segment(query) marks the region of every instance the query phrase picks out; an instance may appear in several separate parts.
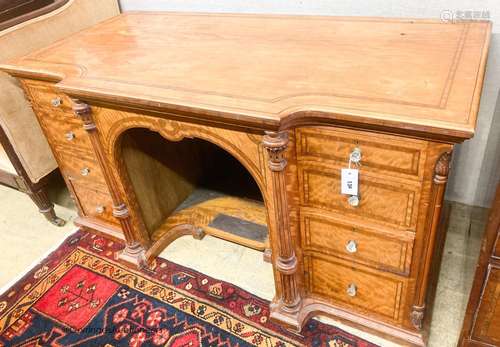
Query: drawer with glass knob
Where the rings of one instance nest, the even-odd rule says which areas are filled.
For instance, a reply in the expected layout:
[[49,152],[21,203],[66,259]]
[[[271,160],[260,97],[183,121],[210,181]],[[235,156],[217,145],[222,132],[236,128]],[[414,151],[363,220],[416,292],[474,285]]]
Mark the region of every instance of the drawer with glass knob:
[[364,314],[375,315],[383,319],[399,323],[404,317],[403,312],[408,291],[407,278],[400,276],[375,270],[361,266],[353,267],[347,261],[323,255],[306,252],[304,259],[304,264],[306,276],[306,287],[309,293],[321,301],[330,302],[334,305]]
[[88,135],[83,128],[83,123],[75,117],[70,119],[61,117],[45,109],[39,112],[40,118],[39,118],[45,130],[45,133],[49,141],[55,145],[70,148],[74,148],[91,153],[92,149],[89,136]]
[[34,108],[38,110],[42,108],[55,113],[69,117],[74,117],[72,109],[72,103],[70,98],[64,94],[57,91],[52,84],[36,81],[24,80],[23,82],[29,92],[29,96]]
[[110,224],[118,225],[119,223],[117,219],[113,215],[112,200],[109,193],[98,190],[91,187],[87,187],[78,182],[70,181],[70,188],[73,192],[76,202],[80,209],[82,215],[86,217],[97,219]]
[[99,186],[106,187],[106,182],[99,165],[93,154],[85,153],[76,153],[75,151],[69,152],[63,149],[58,152],[58,155],[62,162],[61,167],[62,171],[70,180],[83,182],[89,186],[94,187]]
[[330,212],[361,220],[374,222],[378,224],[397,228],[401,230],[416,230],[418,211],[420,200],[421,182],[412,181],[393,180],[388,177],[371,176],[360,172],[357,184],[357,190],[356,195],[342,194],[341,183],[342,167],[333,167],[326,165],[307,161],[299,163],[298,170],[300,201],[301,206],[319,209]]
[[399,232],[395,233],[389,229],[385,230],[380,228],[374,229],[343,217],[330,214],[319,213],[313,209],[302,208],[300,213],[302,249],[313,252],[328,255],[345,259],[377,269],[407,276],[409,275],[415,234],[411,232]]
[[304,127],[296,130],[297,139],[296,144],[298,160],[315,161],[348,168],[350,160],[352,167],[359,168],[361,173],[386,177],[392,177],[398,179],[422,181],[423,177],[423,171],[426,157],[425,152],[427,144],[425,141],[363,131],[329,127]]
[[69,151],[74,148],[88,153],[92,153],[92,148],[90,140],[87,134],[83,128],[83,122],[74,115],[71,99],[63,94],[56,91],[53,85],[38,81],[24,81],[25,86],[32,105],[37,114],[38,119],[48,141],[55,153],[54,146],[60,146],[67,147]]

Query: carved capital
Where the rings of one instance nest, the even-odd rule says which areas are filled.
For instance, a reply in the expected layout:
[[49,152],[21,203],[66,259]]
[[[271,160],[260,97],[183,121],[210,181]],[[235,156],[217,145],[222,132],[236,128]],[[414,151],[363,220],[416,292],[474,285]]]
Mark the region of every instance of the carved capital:
[[445,184],[447,181],[450,167],[451,157],[451,152],[445,152],[441,154],[436,163],[434,171],[434,177],[433,179],[435,184]]
[[410,317],[412,324],[416,329],[421,330],[422,328],[423,321],[425,310],[425,305],[421,306],[413,306],[410,315]]
[[297,257],[293,253],[291,257],[286,258],[279,256],[277,257],[276,262],[276,266],[277,270],[283,274],[287,275],[291,275],[295,273],[297,270]]
[[284,156],[284,151],[286,150],[288,143],[288,132],[267,132],[263,138],[263,144],[267,151],[269,156],[269,166],[272,171],[283,171],[287,164],[287,162]]
[[129,217],[129,213],[128,209],[124,203],[122,203],[118,205],[113,205],[113,216],[119,219],[126,219]]
[[86,131],[92,131],[96,129],[96,126],[92,118],[92,116],[91,107],[87,104],[77,99],[72,99],[72,108],[75,115],[82,120],[84,125],[83,126]]

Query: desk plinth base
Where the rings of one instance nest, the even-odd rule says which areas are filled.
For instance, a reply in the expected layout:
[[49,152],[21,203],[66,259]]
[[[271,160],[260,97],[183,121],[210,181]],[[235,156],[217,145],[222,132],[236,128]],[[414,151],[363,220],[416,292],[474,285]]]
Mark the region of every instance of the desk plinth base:
[[283,326],[294,333],[300,333],[305,323],[312,317],[326,317],[331,319],[340,321],[361,331],[378,336],[392,342],[407,346],[423,347],[427,345],[428,335],[426,331],[416,332],[412,332],[371,320],[355,313],[338,308],[333,305],[309,298],[303,299],[300,307],[297,312],[291,313],[283,309],[276,297],[270,304],[270,319],[274,322]]
[[136,267],[139,269],[148,269],[148,263],[146,259],[146,254],[145,249],[141,246],[132,248],[130,247],[126,247],[116,255],[118,259]]

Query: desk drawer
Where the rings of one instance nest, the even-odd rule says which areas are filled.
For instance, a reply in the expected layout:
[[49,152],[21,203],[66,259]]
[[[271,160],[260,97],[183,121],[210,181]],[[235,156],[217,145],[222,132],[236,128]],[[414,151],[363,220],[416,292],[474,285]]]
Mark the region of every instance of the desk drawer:
[[297,155],[299,160],[317,160],[323,162],[330,162],[338,166],[347,167],[350,155],[356,147],[361,150],[360,172],[373,174],[386,175],[408,179],[422,180],[425,161],[425,150],[427,146],[427,142],[421,140],[409,139],[393,136],[360,131],[327,127],[297,128]]
[[368,219],[386,225],[402,229],[415,231],[420,195],[420,184],[407,184],[388,179],[372,177],[360,174],[359,181],[359,205],[351,206],[349,202],[349,196],[341,194],[340,169],[332,169],[308,163],[301,163],[299,167],[300,197],[302,206],[324,209],[364,220]]
[[321,299],[343,307],[357,311],[363,314],[376,315],[395,322],[399,322],[403,316],[399,313],[404,305],[407,281],[402,277],[364,268],[355,268],[339,260],[320,255],[309,253],[304,258],[306,272],[308,280],[307,286],[310,293]]
[[113,209],[113,205],[112,200],[109,194],[95,189],[86,187],[74,181],[70,181],[72,190],[84,216],[99,219],[105,222],[117,225],[119,224],[118,220],[112,215]]
[[72,110],[72,104],[71,99],[62,93],[57,92],[52,83],[28,80],[23,80],[23,84],[27,89],[34,107],[38,110],[40,108],[44,108],[65,117],[75,117]]
[[394,235],[386,231],[377,231],[347,222],[344,218],[328,217],[323,213],[315,213],[302,208],[301,213],[301,237],[303,250],[334,256],[385,271],[389,271],[399,274],[408,275],[410,271],[414,234],[401,232],[400,235]]
[[39,112],[39,118],[49,142],[64,146],[69,149],[76,147],[81,150],[91,153],[92,149],[89,137],[85,130],[84,131],[82,122],[76,118],[62,117],[48,110],[42,109]]
[[63,150],[62,150],[57,153],[61,163],[63,173],[71,180],[83,183],[87,186],[92,187],[96,185],[101,185],[105,187],[106,183],[99,165],[92,153],[85,153],[73,152],[69,153]]

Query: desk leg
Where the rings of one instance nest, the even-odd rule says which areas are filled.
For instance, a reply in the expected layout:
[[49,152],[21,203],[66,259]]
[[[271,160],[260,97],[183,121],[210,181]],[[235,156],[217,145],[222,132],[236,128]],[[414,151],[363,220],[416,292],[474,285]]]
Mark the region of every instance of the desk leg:
[[429,233],[428,237],[428,241],[422,257],[423,268],[421,276],[421,286],[417,293],[416,301],[412,308],[410,315],[411,321],[416,330],[422,330],[426,307],[427,291],[432,263],[432,259],[435,249],[436,234],[438,230],[446,185],[450,168],[451,154],[451,150],[442,153],[439,157],[435,165],[432,190],[431,193],[429,212],[427,219]]
[[113,175],[109,170],[109,168],[102,144],[100,142],[96,126],[93,119],[91,109],[89,105],[73,98],[73,110],[76,116],[80,118],[83,122],[83,126],[90,138],[93,149],[110,192],[113,202],[113,216],[119,220],[126,240],[126,245],[120,254],[118,258],[135,265],[139,268],[147,268],[147,264],[145,254],[145,248],[135,239],[133,229],[128,209],[118,193],[117,184]]
[[274,257],[274,265],[279,274],[279,287],[278,294],[273,303],[271,317],[287,325],[295,330],[300,330],[300,323],[298,317],[302,302],[298,288],[296,274],[298,265],[290,230],[289,214],[286,195],[285,168],[287,164],[284,154],[288,144],[288,132],[267,132],[263,139],[263,144],[269,155],[269,166],[272,176],[271,180],[272,184],[272,207],[269,212],[274,214],[275,231],[275,239],[273,240],[277,253]]

